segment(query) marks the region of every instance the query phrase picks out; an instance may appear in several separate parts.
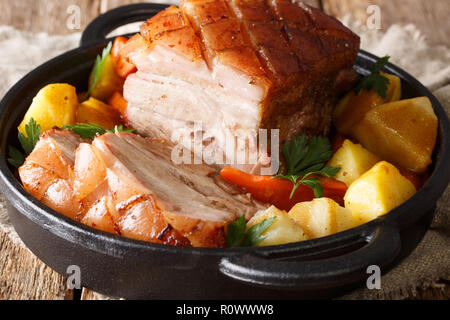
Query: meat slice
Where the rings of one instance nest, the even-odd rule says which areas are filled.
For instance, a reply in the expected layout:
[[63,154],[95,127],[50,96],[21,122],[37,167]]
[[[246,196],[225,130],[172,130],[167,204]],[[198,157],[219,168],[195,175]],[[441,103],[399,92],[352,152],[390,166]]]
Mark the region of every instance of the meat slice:
[[36,198],[55,210],[75,220],[95,228],[111,233],[140,240],[180,246],[217,247],[225,247],[224,229],[225,225],[244,214],[249,218],[257,211],[267,207],[254,201],[247,195],[236,189],[220,178],[212,167],[203,164],[197,165],[175,164],[172,160],[173,146],[160,140],[145,139],[137,135],[126,133],[106,134],[96,138],[91,145],[69,130],[50,130],[42,135],[34,150],[27,158],[19,173],[25,189]]
[[[124,87],[124,96],[128,103],[126,115],[130,125],[146,136],[168,139],[193,151],[192,141],[180,139],[180,132],[188,136],[193,136],[199,131],[194,128],[193,123],[201,123],[202,141],[217,153],[228,150],[227,142],[235,140],[249,140],[247,149],[234,145],[234,152],[257,153],[255,134],[260,129],[279,129],[280,144],[304,132],[310,135],[326,135],[330,129],[332,107],[339,92],[335,90],[340,73],[352,68],[359,46],[359,38],[335,19],[299,1],[283,0],[182,0],[179,9],[173,6],[151,18],[142,26],[140,35],[134,37],[133,44],[140,37],[140,46],[131,45],[126,53],[129,60],[137,66],[138,72],[128,77]],[[224,160],[225,164],[237,165],[235,158],[226,154]],[[258,156],[266,154],[269,150],[259,150]],[[196,152],[199,157],[205,156]]]
[[106,167],[95,148],[94,148],[88,143],[81,143],[76,151],[75,155],[74,178],[74,196],[81,201],[87,197],[102,186],[105,182],[106,178]]
[[[163,141],[145,139],[137,135],[125,133],[105,134],[95,139],[93,144],[105,162],[109,172],[115,176],[115,183],[126,184],[126,189],[133,190],[135,194],[151,199],[153,209],[175,230],[188,239],[192,245],[201,247],[224,246],[224,226],[243,214],[252,216],[261,206],[242,194],[232,195],[217,184],[211,175],[215,170],[206,165],[174,165],[171,159],[172,149]],[[116,192],[125,190],[121,185]],[[108,178],[110,185],[112,180]]]
[[44,133],[36,145],[34,150],[27,158],[23,166],[19,167],[19,172],[24,188],[33,196],[51,208],[73,219],[77,219],[78,215],[81,210],[81,202],[73,197],[73,186],[75,154],[75,150],[82,141],[79,136],[68,130],[49,130]]

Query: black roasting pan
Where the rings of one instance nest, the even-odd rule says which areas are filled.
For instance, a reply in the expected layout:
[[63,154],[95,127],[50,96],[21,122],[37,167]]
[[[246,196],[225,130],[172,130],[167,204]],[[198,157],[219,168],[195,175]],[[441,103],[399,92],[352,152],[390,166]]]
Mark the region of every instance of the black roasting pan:
[[[402,78],[403,98],[428,96],[439,119],[439,131],[428,183],[408,201],[383,217],[353,229],[323,238],[291,244],[267,247],[214,249],[173,247],[133,240],[98,231],[73,221],[50,209],[35,199],[25,191],[7,163],[8,144],[18,145],[16,129],[36,93],[48,83],[67,82],[81,90],[85,89],[88,76],[96,57],[111,39],[105,39],[106,35],[115,28],[128,23],[142,21],[162,10],[166,6],[153,4],[138,4],[118,8],[100,16],[89,25],[83,34],[80,47],[57,57],[33,70],[15,85],[0,102],[0,186],[10,205],[9,216],[18,234],[31,251],[50,267],[65,276],[69,266],[77,265],[81,269],[81,285],[110,296],[134,299],[288,299],[333,297],[364,283],[369,276],[367,266],[376,265],[385,273],[410,253],[422,239],[434,215],[436,203],[450,181],[450,127],[447,115],[435,96],[413,77],[394,65],[388,64],[384,70]],[[354,67],[361,74],[367,74],[377,57],[361,50]]]

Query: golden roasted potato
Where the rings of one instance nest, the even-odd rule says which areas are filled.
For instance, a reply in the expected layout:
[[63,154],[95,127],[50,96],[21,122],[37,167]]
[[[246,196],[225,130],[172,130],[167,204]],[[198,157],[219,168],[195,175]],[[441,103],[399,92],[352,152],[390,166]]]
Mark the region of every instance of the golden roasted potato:
[[78,100],[75,87],[68,84],[58,83],[54,84],[49,84],[40,90],[33,100],[31,105],[25,115],[23,120],[17,129],[26,136],[25,125],[29,123],[30,119],[33,118],[41,127],[41,132],[48,130],[55,126],[61,127],[67,125],[74,124],[76,120],[76,112],[78,104]]
[[[115,70],[114,63],[112,58],[109,54],[106,58],[103,68],[95,85],[91,91],[90,96],[102,101],[106,101],[115,91],[122,91],[123,89],[124,80],[118,76]],[[94,69],[91,73],[89,80],[89,88],[91,87],[94,80]]]
[[431,104],[430,100],[426,97],[417,98],[399,101],[382,105],[375,108],[368,112],[361,122],[354,127],[353,132],[354,137],[366,148],[381,158],[401,167],[418,173],[426,171],[427,166],[432,162],[431,157],[435,144],[437,135],[438,121]]
[[388,74],[382,72],[381,74],[388,78],[390,81],[388,88],[386,99],[382,98],[376,91],[372,90],[369,91],[364,89],[358,94],[354,91],[349,92],[345,97],[340,100],[334,111],[333,118],[333,122],[340,133],[347,135],[351,135],[352,127],[361,120],[368,111],[379,105],[389,102],[399,100],[401,96],[401,80],[396,76]]
[[329,166],[342,168],[334,178],[347,184],[348,186],[377,163],[382,160],[359,144],[355,144],[349,140],[346,139],[327,164]]
[[381,161],[355,181],[351,185],[347,191],[344,199],[346,208],[350,209],[355,220],[358,224],[365,223],[389,212],[406,201],[415,194],[416,190],[413,184],[399,172],[397,168],[391,164],[385,161]]
[[352,228],[356,226],[352,213],[347,209],[339,206],[334,200],[327,198],[318,198],[308,202],[302,202],[297,204],[289,211],[288,216],[302,227],[308,237],[312,239],[330,235],[342,231]]
[[308,238],[300,225],[296,224],[292,219],[290,219],[286,211],[280,210],[273,206],[264,211],[261,211],[251,218],[247,224],[248,228],[263,221],[272,217],[277,217],[272,224],[263,234],[266,238],[257,245],[260,246],[276,245],[308,240]]
[[77,113],[77,123],[85,123],[99,126],[105,129],[112,129],[117,125],[121,124],[121,118],[119,113],[115,109],[108,105],[94,98],[90,98],[89,100],[85,101],[79,105]]

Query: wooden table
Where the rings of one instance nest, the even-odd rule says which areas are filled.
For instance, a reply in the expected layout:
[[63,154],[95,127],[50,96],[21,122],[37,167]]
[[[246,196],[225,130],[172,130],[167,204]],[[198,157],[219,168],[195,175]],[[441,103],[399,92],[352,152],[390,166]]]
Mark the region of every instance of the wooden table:
[[[15,1],[5,0],[0,0],[0,25],[10,25],[22,30],[37,32],[46,32],[52,34],[66,34],[80,31],[94,18],[101,13],[118,6],[131,3],[143,2],[136,0],[19,0]],[[392,23],[415,23],[427,37],[430,43],[437,45],[446,45],[450,47],[450,1],[445,0],[310,0],[306,2],[340,18],[351,11],[354,18],[365,24],[368,18],[367,9],[369,5],[378,5],[381,10],[381,29],[386,30]],[[66,280],[44,264],[27,250],[16,245],[4,234],[0,230],[0,299],[94,299],[98,296],[93,292],[87,289],[80,291],[66,290]],[[410,299],[450,299],[450,285],[443,281],[444,290],[433,288],[419,291],[417,295]],[[76,5],[81,9],[80,30],[73,30],[66,27],[68,18],[70,13],[67,8],[72,5]]]

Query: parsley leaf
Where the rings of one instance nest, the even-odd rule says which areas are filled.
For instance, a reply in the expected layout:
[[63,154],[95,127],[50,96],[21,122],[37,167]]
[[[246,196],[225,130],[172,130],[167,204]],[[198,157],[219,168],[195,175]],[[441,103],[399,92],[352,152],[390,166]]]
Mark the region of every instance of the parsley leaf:
[[303,134],[290,141],[288,141],[283,145],[282,150],[284,156],[288,166],[288,175],[294,174],[299,159],[303,159],[308,151],[307,144],[307,136]]
[[83,99],[83,100],[87,99],[92,91],[96,85],[102,73],[105,63],[107,59],[110,55],[112,47],[112,42],[109,42],[107,46],[103,49],[102,54],[97,56],[96,59],[93,69],[93,79],[91,84]]
[[244,235],[243,240],[242,238],[241,246],[244,247],[254,246],[256,245],[266,238],[267,237],[262,235],[262,233],[268,229],[273,223],[276,217],[275,216],[270,218],[266,219],[259,223],[250,227]]
[[84,124],[77,124],[73,125],[67,125],[62,127],[62,129],[67,129],[71,130],[83,138],[88,138],[93,139],[98,135],[102,135],[106,133],[106,130],[101,127],[96,125]]
[[[68,125],[61,127],[64,129],[69,129],[73,131],[81,137],[94,139],[98,135],[102,135],[108,132],[114,133],[117,132],[126,132],[131,133],[135,131],[135,129],[127,129],[120,125],[116,126],[114,129],[106,130],[99,126],[87,124],[77,124],[73,125]],[[20,132],[18,134],[18,138],[22,147],[26,154],[30,154],[34,150],[35,146],[39,139],[41,131],[40,125],[32,118],[31,118],[28,124],[25,126],[26,136]],[[19,168],[25,161],[25,156],[20,150],[15,147],[10,145],[8,148],[8,154],[9,158],[7,160],[13,167]]]
[[245,215],[242,215],[241,217],[234,222],[228,225],[227,229],[226,242],[228,247],[238,247],[240,244],[243,238],[245,233],[246,225]]
[[364,89],[369,90],[374,89],[382,98],[386,99],[387,95],[388,86],[390,82],[388,78],[380,74],[381,70],[387,63],[390,57],[386,56],[379,59],[374,65],[371,70],[370,74],[362,78],[355,88],[356,93],[358,94]]
[[133,133],[137,130],[130,128],[125,129],[123,126],[124,125],[119,125],[114,128],[115,129],[109,130],[107,130],[105,131],[113,133],[118,132]]
[[[32,118],[30,118],[29,123],[25,125],[25,129],[26,135],[18,131],[18,138],[21,145],[26,154],[30,154],[35,147],[39,139],[41,132],[41,128],[39,124]],[[25,157],[22,151],[13,146],[9,145],[8,148],[8,154],[9,158],[7,160],[13,167],[19,168],[25,161]]]
[[320,181],[318,178],[312,177],[313,178],[306,179],[302,179],[299,183],[303,184],[311,188],[313,190],[315,198],[319,198],[323,196],[323,188],[320,183]]
[[314,171],[320,170],[323,166],[324,162],[328,161],[332,157],[333,153],[331,149],[331,145],[328,139],[323,137],[312,137],[309,141],[308,145],[306,145],[304,149],[305,154],[303,158],[297,159],[297,163],[295,167],[293,172],[299,175],[303,175],[309,172]]
[[41,131],[41,129],[40,125],[36,123],[36,122],[32,117],[29,121],[29,123],[25,125],[26,136],[20,132],[18,134],[18,138],[20,142],[22,147],[27,154],[30,154],[33,150],[36,144],[39,139]]
[[227,232],[226,239],[227,247],[245,247],[254,246],[266,238],[261,234],[270,227],[274,221],[276,217],[272,217],[268,219],[265,219],[261,222],[251,227],[246,231],[246,224],[245,215],[242,215],[241,217],[232,223],[227,226]]
[[323,196],[323,189],[320,183],[320,179],[312,176],[316,175],[328,177],[333,177],[339,172],[340,168],[330,167],[325,167],[325,163],[332,157],[333,153],[331,149],[331,145],[328,139],[323,137],[312,137],[308,142],[306,135],[303,134],[285,143],[282,149],[284,157],[288,166],[288,171],[286,175],[278,175],[275,177],[290,180],[293,184],[293,188],[289,198],[291,199],[300,185],[305,185],[311,188],[314,192],[314,196],[319,198]]
[[67,125],[62,127],[63,129],[67,129],[71,130],[83,138],[88,138],[93,139],[98,135],[102,135],[107,133],[108,132],[112,133],[119,132],[126,132],[131,133],[135,131],[135,129],[125,129],[122,124],[117,126],[113,129],[109,130],[107,130],[99,126],[90,124],[76,124],[74,125]]
[[326,166],[328,167],[323,168],[320,172],[321,175],[326,177],[331,178],[337,175],[341,168],[336,167],[332,167]]
[[16,168],[18,168],[23,165],[24,161],[25,163],[25,158],[23,153],[19,150],[13,146],[9,145],[11,146],[8,146],[8,153],[9,157],[7,160],[10,164]]

